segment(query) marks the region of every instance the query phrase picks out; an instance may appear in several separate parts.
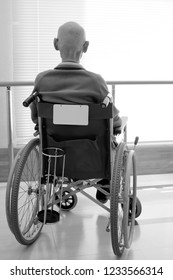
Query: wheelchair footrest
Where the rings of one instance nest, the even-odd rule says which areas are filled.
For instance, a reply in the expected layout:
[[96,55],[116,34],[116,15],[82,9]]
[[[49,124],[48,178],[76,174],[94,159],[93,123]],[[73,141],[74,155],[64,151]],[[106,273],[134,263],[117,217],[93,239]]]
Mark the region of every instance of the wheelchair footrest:
[[[46,221],[46,223],[54,223],[59,221],[60,217],[59,213],[57,211],[53,210],[47,210]],[[44,223],[44,217],[45,211],[43,210],[39,212],[38,213],[37,215],[40,222]]]

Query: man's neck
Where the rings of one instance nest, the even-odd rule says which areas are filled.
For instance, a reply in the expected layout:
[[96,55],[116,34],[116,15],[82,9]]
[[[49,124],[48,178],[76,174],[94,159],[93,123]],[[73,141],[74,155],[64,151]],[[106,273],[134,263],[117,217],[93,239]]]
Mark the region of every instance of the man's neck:
[[64,59],[63,58],[62,63],[67,62],[78,63],[79,65],[79,61],[78,61],[71,59]]
[[63,61],[57,66],[65,65],[69,66],[69,65],[73,66],[72,65],[75,67],[78,67],[79,66],[83,68],[83,66],[79,63],[71,61]]

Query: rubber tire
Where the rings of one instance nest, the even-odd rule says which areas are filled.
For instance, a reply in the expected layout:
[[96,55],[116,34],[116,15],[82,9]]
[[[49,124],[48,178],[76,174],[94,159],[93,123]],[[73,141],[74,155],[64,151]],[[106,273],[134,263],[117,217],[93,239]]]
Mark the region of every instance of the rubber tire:
[[120,231],[119,233],[119,207],[121,207],[123,213],[124,210],[122,206],[122,201],[119,200],[119,196],[121,195],[121,185],[120,187],[121,181],[121,173],[123,165],[124,150],[125,152],[126,148],[126,147],[125,143],[120,143],[117,148],[115,156],[114,164],[113,168],[112,181],[111,191],[110,202],[110,218],[111,236],[112,248],[115,255],[120,256],[121,256],[124,250],[125,246],[124,242],[123,225],[123,217]]
[[[11,203],[11,221],[13,233],[15,236],[18,242],[24,245],[29,245],[33,243],[39,236],[43,226],[43,223],[39,222],[36,218],[36,225],[34,224],[34,220],[37,215],[38,209],[38,197],[36,194],[36,207],[33,208],[33,212],[32,213],[31,218],[27,226],[29,228],[26,232],[22,232],[19,224],[18,203],[19,198],[19,194],[20,184],[22,176],[27,160],[31,154],[34,149],[35,151],[37,146],[38,147],[40,143],[40,139],[33,139],[27,144],[20,155],[20,160],[17,165],[14,177],[12,184]],[[26,236],[26,235],[30,230],[32,226],[34,227],[35,231],[34,231],[32,236]],[[37,150],[38,154],[36,156],[37,160],[36,164],[38,167],[38,171],[39,169],[39,164],[40,166],[39,157],[39,153]],[[40,199],[44,199],[41,194]],[[33,201],[32,200],[31,205],[33,205]],[[24,175],[26,176],[25,172]]]
[[[136,200],[136,192],[137,182],[136,169],[136,165],[135,154],[133,150],[129,150],[131,151],[127,152],[125,167],[125,179],[124,198],[124,203],[123,207],[124,211],[124,217],[123,221],[124,235],[125,246],[126,248],[130,248],[133,238],[134,229],[135,223]],[[130,178],[131,174],[132,174],[133,180],[132,192],[131,193],[130,184]],[[129,212],[130,198],[132,198],[131,215],[129,219]],[[132,169],[132,173],[131,172]]]
[[13,234],[12,224],[11,211],[11,197],[13,182],[15,173],[16,173],[17,166],[19,162],[20,158],[20,156],[24,148],[23,146],[18,152],[10,169],[10,170],[7,183],[6,194],[5,204],[6,214],[7,221],[10,229]]

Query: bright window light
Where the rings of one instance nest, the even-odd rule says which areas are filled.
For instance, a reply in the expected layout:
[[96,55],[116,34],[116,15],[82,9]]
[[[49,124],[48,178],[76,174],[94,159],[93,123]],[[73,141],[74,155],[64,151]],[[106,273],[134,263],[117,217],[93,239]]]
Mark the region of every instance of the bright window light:
[[[60,61],[59,55],[53,48],[53,39],[57,34],[58,26],[65,22],[73,20],[78,22],[86,28],[87,39],[91,42],[88,51],[84,56],[81,62],[86,69],[99,73],[108,81],[160,81],[173,80],[172,76],[173,58],[173,38],[172,34],[173,26],[173,1],[167,0],[85,0],[43,0],[13,0],[13,44],[14,66],[14,80],[20,81],[34,80],[38,72],[55,67]],[[171,121],[173,117],[172,105],[173,101],[173,85],[133,85],[123,86],[116,86],[116,97],[115,102],[122,115],[128,116],[128,141],[132,142],[137,134],[142,142],[155,141],[172,141]],[[15,90],[14,106],[16,131],[16,144],[23,142],[33,134],[33,126],[30,120],[30,112],[23,108],[21,104],[24,98],[31,92],[32,88],[24,89],[19,88]]]

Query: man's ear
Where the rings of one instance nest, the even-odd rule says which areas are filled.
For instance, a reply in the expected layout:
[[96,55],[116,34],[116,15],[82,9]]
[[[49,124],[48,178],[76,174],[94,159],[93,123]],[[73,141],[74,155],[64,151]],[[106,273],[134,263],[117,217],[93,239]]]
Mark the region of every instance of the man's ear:
[[83,52],[86,53],[89,45],[89,41],[85,41],[84,45],[83,46]]
[[57,50],[59,50],[58,43],[58,38],[54,38],[54,41],[53,42],[55,50],[59,51]]

